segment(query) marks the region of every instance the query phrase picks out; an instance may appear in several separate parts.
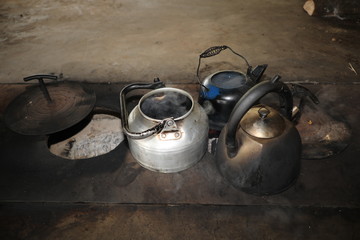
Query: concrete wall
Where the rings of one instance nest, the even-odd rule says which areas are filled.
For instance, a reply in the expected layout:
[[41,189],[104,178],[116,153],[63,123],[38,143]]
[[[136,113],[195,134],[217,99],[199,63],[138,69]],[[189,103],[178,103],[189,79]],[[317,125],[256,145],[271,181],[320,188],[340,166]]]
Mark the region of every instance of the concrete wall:
[[[157,76],[168,82],[196,82],[195,73],[199,54],[210,46],[217,45],[227,45],[246,56],[252,65],[268,63],[267,75],[281,74],[285,81],[358,81],[359,77],[347,68],[350,62],[360,73],[359,54],[360,37],[359,28],[348,28],[338,25],[339,21],[309,17],[302,8],[303,0],[271,0],[238,1],[228,0],[221,1],[201,0],[90,0],[84,1],[66,0],[2,0],[0,6],[0,83],[21,83],[23,77],[34,74],[45,73],[61,74],[65,79],[94,82],[115,82],[150,81]],[[244,68],[243,62],[228,52],[206,60],[202,66],[203,76],[220,69]]]

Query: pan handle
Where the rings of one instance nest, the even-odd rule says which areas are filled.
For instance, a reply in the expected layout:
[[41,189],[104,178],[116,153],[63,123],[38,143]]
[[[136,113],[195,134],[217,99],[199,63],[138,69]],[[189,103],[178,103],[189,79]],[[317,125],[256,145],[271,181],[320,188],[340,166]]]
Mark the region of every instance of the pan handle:
[[26,82],[33,80],[35,80],[38,79],[36,80],[44,79],[57,80],[58,78],[58,77],[54,75],[43,74],[39,74],[37,75],[32,75],[24,78],[23,80]]
[[46,99],[49,103],[52,103],[52,100],[44,82],[43,79],[47,79],[56,80],[59,78],[57,76],[53,75],[40,74],[38,75],[34,75],[26,77],[23,80],[26,82],[33,80],[38,80],[40,88],[44,95]]

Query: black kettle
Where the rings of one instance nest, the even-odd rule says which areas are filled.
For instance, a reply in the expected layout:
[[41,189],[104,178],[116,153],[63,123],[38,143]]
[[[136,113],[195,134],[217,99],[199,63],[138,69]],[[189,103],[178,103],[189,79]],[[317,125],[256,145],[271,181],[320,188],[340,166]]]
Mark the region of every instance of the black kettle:
[[[204,51],[199,57],[199,61],[197,69],[197,77],[200,84],[199,102],[205,110],[209,118],[209,126],[211,130],[220,132],[228,120],[233,109],[238,100],[252,87],[259,82],[267,67],[267,64],[259,65],[254,68],[252,68],[246,58],[229,47],[224,45],[225,46],[217,46],[211,47]],[[201,82],[199,74],[201,59],[211,57],[217,55],[222,51],[227,49],[231,50],[230,51],[244,60],[247,66],[246,72],[242,72],[237,70],[228,70],[218,71],[208,76]]]
[[[225,126],[221,132],[217,146],[216,155],[216,162],[219,170],[224,177],[235,187],[245,192],[257,195],[267,195],[279,193],[287,189],[296,179],[300,171],[301,139],[297,130],[291,121],[293,102],[291,91],[283,82],[279,81],[280,76],[275,76],[272,80],[260,82],[252,88],[238,101],[231,114],[229,121]],[[266,105],[262,104],[254,106],[263,96],[271,92],[279,93],[280,99],[280,110],[282,114],[276,110]]]

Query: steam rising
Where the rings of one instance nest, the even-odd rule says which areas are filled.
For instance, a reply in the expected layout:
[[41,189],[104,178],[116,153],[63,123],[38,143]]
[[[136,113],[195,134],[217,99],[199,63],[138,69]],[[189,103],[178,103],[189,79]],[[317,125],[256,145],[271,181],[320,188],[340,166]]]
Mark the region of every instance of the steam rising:
[[147,98],[142,102],[140,107],[142,112],[146,115],[152,118],[161,120],[167,118],[173,117],[174,118],[179,118],[185,114],[191,109],[192,103],[190,99],[187,96],[177,92],[172,92],[168,91],[166,92],[162,92],[152,95]]

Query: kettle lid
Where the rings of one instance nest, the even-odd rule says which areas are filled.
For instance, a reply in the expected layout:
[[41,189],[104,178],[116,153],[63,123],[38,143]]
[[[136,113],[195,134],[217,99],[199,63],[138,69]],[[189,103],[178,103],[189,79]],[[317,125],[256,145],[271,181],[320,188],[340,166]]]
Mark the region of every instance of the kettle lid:
[[240,122],[240,125],[243,130],[250,135],[259,138],[273,138],[278,136],[282,134],[285,128],[285,121],[283,117],[274,109],[270,107],[263,105],[258,105],[251,108],[244,116]]

